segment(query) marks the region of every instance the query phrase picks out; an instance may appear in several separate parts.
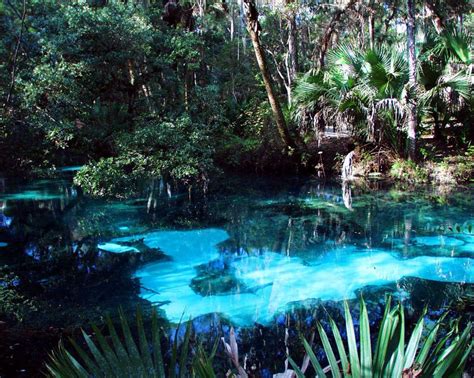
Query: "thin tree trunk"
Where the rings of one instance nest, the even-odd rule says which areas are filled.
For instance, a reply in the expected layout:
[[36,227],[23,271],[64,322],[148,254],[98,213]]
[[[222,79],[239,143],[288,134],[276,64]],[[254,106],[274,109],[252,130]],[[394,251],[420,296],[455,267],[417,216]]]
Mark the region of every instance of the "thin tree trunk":
[[415,36],[415,9],[414,0],[407,0],[407,46],[409,70],[409,84],[410,88],[409,93],[411,93],[408,99],[408,155],[411,160],[416,160],[416,143],[417,121],[417,108],[416,99],[413,93],[417,83],[416,68]]
[[269,102],[273,113],[280,138],[283,143],[286,147],[295,148],[295,145],[288,130],[284,116],[279,102],[275,95],[272,82],[271,77],[268,71],[265,55],[259,39],[260,27],[258,20],[258,13],[253,0],[243,0],[247,22],[247,27],[254,49],[258,65],[262,75]]
[[372,49],[374,49],[375,43],[375,11],[373,7],[374,7],[374,1],[371,1],[369,9],[368,26],[369,37],[370,47]]
[[363,14],[361,13],[359,13],[360,32],[359,41],[359,45],[361,49],[365,49],[365,18]]
[[190,79],[191,75],[186,65],[185,69],[184,78],[184,99],[185,111],[189,113],[190,108],[189,107],[189,101],[190,83]]
[[323,37],[320,44],[319,63],[319,67],[322,68],[325,62],[325,58],[331,39],[332,35],[335,31],[343,14],[355,4],[357,0],[350,0],[347,5],[343,8],[339,8],[334,15],[326,29]]
[[308,48],[307,47],[309,43],[310,38],[309,37],[309,27],[305,24],[304,24],[300,26],[300,34],[301,38],[300,39],[301,43],[300,48],[301,46],[301,55],[302,57],[306,57]]
[[438,142],[442,142],[442,137],[440,124],[438,114],[437,108],[433,115],[433,120],[434,124],[433,133],[434,140]]
[[[287,20],[288,36],[288,48],[289,60],[290,76],[292,81],[296,80],[296,76],[298,71],[298,53],[297,38],[296,15],[294,9],[289,9],[286,16]],[[291,2],[287,1],[287,6],[291,6]]]
[[444,23],[435,6],[430,0],[429,0],[425,2],[425,6],[427,11],[427,15],[431,18],[437,34],[441,34],[445,31],[445,27]]
[[21,24],[20,31],[13,55],[12,64],[10,83],[10,85],[5,105],[8,106],[11,100],[13,93],[15,82],[16,76],[16,72],[18,56],[19,51],[23,34],[26,16],[26,0],[23,0],[23,7],[21,17]]
[[242,52],[245,57],[246,52],[247,44],[246,36],[244,31],[245,27],[245,22],[244,18],[245,12],[243,1],[244,0],[238,0],[239,8],[239,16],[240,14],[239,21],[240,19],[239,26],[239,32],[241,37],[242,47]]
[[[388,32],[390,28],[390,24],[397,15],[398,11],[398,0],[394,0],[392,4],[391,5],[391,14],[385,17],[384,22],[384,31],[383,33],[379,33],[378,39],[379,43],[382,43]],[[388,11],[387,9],[387,13],[388,15]]]

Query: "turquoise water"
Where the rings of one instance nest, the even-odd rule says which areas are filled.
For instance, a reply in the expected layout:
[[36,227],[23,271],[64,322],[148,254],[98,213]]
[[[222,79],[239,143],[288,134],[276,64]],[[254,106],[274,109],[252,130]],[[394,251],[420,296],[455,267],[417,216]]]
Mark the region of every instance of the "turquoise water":
[[[433,311],[456,299],[453,293],[462,294],[462,288],[474,282],[474,188],[464,188],[445,195],[438,195],[430,189],[406,192],[391,188],[378,189],[341,187],[307,180],[246,179],[238,178],[215,188],[207,198],[154,192],[144,193],[143,197],[126,201],[94,200],[81,195],[68,177],[23,183],[6,180],[0,196],[0,265],[18,278],[18,288],[25,287],[23,294],[64,309],[75,305],[71,315],[59,314],[57,322],[67,322],[74,316],[98,308],[113,309],[125,303],[137,303],[142,300],[158,307],[171,323],[184,318],[216,314],[238,326],[271,325],[284,315],[307,305],[308,301],[339,301],[353,298],[368,288],[382,299],[387,286],[397,297],[409,302],[412,297],[420,297],[431,281],[442,284],[435,303],[426,303]],[[418,279],[413,285],[402,284],[407,277]],[[48,314],[48,322],[56,315]]]
[[[353,245],[336,246],[323,256],[318,256],[318,248],[313,249],[314,255],[303,258],[275,252],[270,250],[248,250],[235,254],[226,260],[220,253],[219,244],[230,239],[230,235],[223,229],[202,229],[191,231],[158,231],[137,236],[114,239],[110,251],[121,253],[120,242],[141,238],[148,247],[161,249],[172,261],[147,264],[136,271],[135,276],[139,278],[142,286],[141,296],[151,302],[166,303],[162,307],[171,321],[178,322],[184,314],[193,318],[215,312],[225,314],[235,324],[242,326],[252,326],[255,322],[268,325],[277,314],[285,313],[290,303],[315,298],[325,300],[341,300],[354,298],[357,290],[369,285],[382,285],[397,281],[406,276],[446,282],[474,283],[473,259],[468,257],[421,256],[405,259],[389,248],[366,248]],[[191,283],[196,277],[196,266],[223,271],[225,265],[235,282],[235,287],[224,293],[204,295],[192,289]],[[407,247],[422,245],[431,248],[450,249],[453,256],[461,252],[474,253],[474,240],[463,241],[464,234],[451,237],[415,237]],[[407,248],[403,241],[395,241],[395,248]]]

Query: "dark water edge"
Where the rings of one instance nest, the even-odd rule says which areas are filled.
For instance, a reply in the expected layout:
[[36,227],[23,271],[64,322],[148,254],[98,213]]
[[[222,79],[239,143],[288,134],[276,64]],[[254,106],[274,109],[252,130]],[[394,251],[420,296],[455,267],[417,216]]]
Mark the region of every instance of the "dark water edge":
[[[15,183],[5,191],[9,205],[5,217],[13,217],[13,231],[1,229],[0,237],[9,244],[6,251],[2,251],[0,266],[17,277],[19,292],[27,298],[36,298],[32,308],[24,308],[24,318],[21,324],[10,317],[0,318],[0,377],[43,376],[42,364],[59,339],[80,334],[77,327],[86,327],[90,322],[101,323],[105,312],[115,314],[120,305],[132,317],[138,303],[149,312],[149,303],[140,297],[140,284],[132,272],[151,262],[166,260],[166,255],[145,249],[139,254],[108,254],[97,251],[97,244],[118,236],[141,233],[155,229],[189,229],[207,227],[227,228],[232,241],[220,249],[223,253],[232,254],[241,249],[248,251],[267,247],[283,251],[288,248],[288,219],[292,218],[295,254],[304,258],[313,253],[315,243],[328,253],[327,241],[335,241],[341,245],[372,243],[375,247],[382,244],[381,230],[388,226],[395,234],[405,232],[406,225],[397,224],[414,205],[420,213],[439,214],[429,223],[433,230],[416,214],[411,221],[411,227],[424,229],[427,234],[451,232],[447,228],[462,224],[461,219],[473,219],[472,187],[441,195],[425,188],[407,194],[380,183],[370,184],[374,187],[352,188],[351,203],[356,211],[346,212],[344,190],[337,186],[299,178],[284,180],[280,178],[232,177],[214,188],[207,198],[188,199],[186,193],[159,197],[149,211],[150,198],[146,196],[128,201],[107,201],[86,199],[70,185],[68,176],[34,185],[27,182]],[[285,327],[290,330],[289,349],[297,362],[303,355],[298,335],[302,333],[309,337],[315,328],[315,319],[323,320],[329,312],[339,324],[343,321],[342,302],[308,299],[289,306],[286,316],[279,315],[269,323],[237,328],[240,354],[247,356],[254,375],[265,377],[282,370],[285,357]],[[368,304],[371,323],[374,327],[382,315],[385,293],[390,292],[404,302],[412,325],[424,306],[429,305],[428,322],[435,321],[451,302],[450,317],[462,316],[465,321],[472,318],[472,304],[462,300],[464,293],[473,289],[471,284],[448,283],[404,277],[395,284],[365,287],[361,290]],[[225,315],[213,314],[196,317],[193,322],[201,340],[208,340],[209,345],[218,336],[228,336],[230,322]],[[331,206],[301,205],[300,198],[305,198],[306,193],[319,191]],[[368,212],[382,209],[381,216],[363,226],[359,221],[360,215]],[[231,367],[221,349],[215,362],[222,373]],[[423,253],[417,246],[409,246],[408,257]],[[309,242],[307,237],[313,229],[318,230],[319,239]],[[212,278],[206,276],[204,281],[212,287],[208,295],[216,295]],[[450,251],[432,249],[428,253],[443,255]],[[14,198],[19,192],[30,198]],[[307,224],[319,218],[321,224]],[[367,203],[357,210],[358,201]],[[357,317],[357,301],[353,301],[355,313]],[[384,199],[391,189],[390,200]],[[374,205],[374,198],[383,203]],[[130,227],[122,232],[119,227]],[[166,350],[167,341],[162,342]]]
[[[295,304],[295,308],[285,317],[278,317],[272,325],[255,324],[251,327],[237,327],[236,331],[241,361],[245,358],[251,377],[271,377],[276,372],[283,372],[287,346],[293,358],[301,366],[304,353],[300,340],[301,334],[310,340],[316,332],[316,321],[321,322],[328,332],[328,314],[339,324],[343,324],[344,312],[341,302],[309,300],[304,303]],[[24,326],[16,326],[10,327],[2,324],[0,343],[1,368],[0,372],[2,377],[43,377],[46,372],[44,365],[51,350],[57,347],[59,340],[65,340],[70,337],[81,340],[78,329],[67,329],[51,327],[45,328],[31,328]],[[446,309],[445,304],[439,302],[439,292],[445,290],[452,291],[452,286],[433,282],[424,282],[424,290],[418,290],[418,296],[405,301],[407,330],[412,329],[424,307],[429,303],[432,309],[424,318],[427,325],[433,324]],[[398,288],[394,285],[381,288],[368,287],[360,291],[366,301],[370,319],[370,327],[374,334],[378,329],[385,303],[380,298],[381,294],[393,293],[395,299],[399,299],[396,294],[400,287],[409,288],[420,283],[418,279],[406,278],[401,281]],[[193,328],[198,334],[197,339],[190,344],[196,346],[201,343],[210,350],[216,340],[222,337],[229,338],[230,322],[216,314],[200,317],[193,320]],[[447,322],[462,316],[464,322],[473,320],[474,306],[451,308],[447,317]],[[218,376],[224,376],[232,366],[222,348],[220,346],[215,359],[215,368]],[[169,351],[175,328],[164,325],[169,331],[167,338],[162,339],[162,350]],[[355,323],[359,314],[357,301],[353,299],[350,303]],[[474,372],[474,357],[470,356],[465,370],[472,376]],[[315,348],[316,354],[320,361],[326,361],[322,349]],[[185,325],[181,325],[179,334],[183,337]],[[285,345],[285,337],[287,329],[290,334]],[[132,310],[127,315],[133,320],[134,314]],[[170,355],[165,353],[165,358],[169,362]],[[90,328],[84,325],[89,332]],[[311,368],[308,372],[311,377]]]

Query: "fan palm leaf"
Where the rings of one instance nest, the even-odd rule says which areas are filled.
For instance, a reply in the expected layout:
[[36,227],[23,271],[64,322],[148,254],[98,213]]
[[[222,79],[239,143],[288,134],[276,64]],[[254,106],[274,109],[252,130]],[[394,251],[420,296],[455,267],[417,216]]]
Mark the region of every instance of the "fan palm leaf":
[[136,330],[137,337],[133,336],[129,324],[123,311],[119,311],[121,338],[110,317],[105,318],[109,337],[107,337],[96,325],[91,326],[94,332],[94,339],[82,330],[82,335],[87,348],[85,349],[72,339],[70,341],[77,355],[77,358],[65,348],[63,342],[59,345],[58,349],[52,352],[46,367],[49,376],[65,378],[73,377],[77,378],[100,377],[137,377],[146,378],[183,377],[188,376],[190,372],[199,377],[215,377],[212,362],[217,346],[216,342],[212,354],[208,356],[200,345],[197,349],[191,367],[187,365],[192,355],[190,351],[191,321],[187,323],[182,343],[178,346],[178,325],[171,351],[171,360],[168,367],[168,375],[165,374],[165,367],[162,355],[160,336],[156,311],[152,312],[151,327],[151,343],[147,338],[141,310],[138,308],[136,318]]

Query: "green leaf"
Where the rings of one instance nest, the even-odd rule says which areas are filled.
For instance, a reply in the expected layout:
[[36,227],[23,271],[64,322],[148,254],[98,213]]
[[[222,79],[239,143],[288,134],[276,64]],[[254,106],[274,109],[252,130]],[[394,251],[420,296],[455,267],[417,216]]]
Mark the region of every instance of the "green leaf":
[[326,333],[324,329],[319,322],[317,322],[317,326],[320,337],[323,344],[323,346],[331,368],[332,376],[337,378],[341,377],[339,365],[338,364],[332,347],[330,343]]
[[436,339],[437,333],[440,327],[440,321],[438,321],[428,335],[422,346],[422,347],[416,358],[416,363],[423,367],[431,349],[431,347]]
[[329,320],[331,328],[336,344],[344,375],[345,376],[350,376],[349,371],[349,364],[347,354],[338,328],[335,322],[331,317]]
[[344,304],[347,338],[348,337],[349,354],[349,358],[351,366],[351,371],[353,376],[357,377],[361,377],[360,370],[360,365],[358,352],[355,335],[355,332],[352,319],[347,301],[345,301]]
[[371,341],[370,328],[368,314],[365,302],[361,296],[360,305],[360,347],[361,353],[361,375],[364,377],[372,377],[372,358]]
[[405,369],[412,367],[415,360],[415,356],[418,349],[419,343],[422,335],[424,323],[424,317],[426,313],[426,309],[425,309],[417,323],[413,331],[405,353],[403,367]]
[[319,378],[325,378],[326,376],[311,347],[305,338],[302,339],[303,345],[307,355],[309,357],[313,367],[317,374]]
[[152,362],[151,355],[148,342],[145,333],[142,314],[140,306],[139,308],[138,306],[136,315],[137,325],[141,358],[145,369],[145,375],[151,377],[156,376],[154,367]]
[[179,364],[179,374],[180,378],[184,378],[186,371],[186,358],[188,357],[189,343],[191,332],[192,322],[193,321],[189,320],[186,326],[186,329],[184,339],[182,346],[181,354]]
[[[95,344],[92,340],[90,336],[88,335],[82,330],[82,334],[91,353],[100,368],[100,369],[104,370],[107,374],[113,375],[113,367],[109,366],[108,362],[107,361]],[[99,330],[100,337],[101,336],[102,336],[100,332]]]
[[109,365],[114,369],[120,369],[121,367],[119,361],[103,335],[96,325],[92,325],[92,328],[95,334],[95,338],[96,338],[98,342]]
[[303,373],[290,356],[287,357],[289,362],[295,372],[297,377],[300,378],[305,378],[305,375]]
[[152,331],[153,353],[154,365],[157,371],[157,376],[161,378],[165,376],[164,366],[162,356],[160,337],[160,335],[157,316],[155,307],[152,311]]
[[111,337],[115,353],[121,366],[122,370],[125,374],[131,374],[133,371],[131,365],[129,356],[124,346],[119,337],[111,319],[110,316],[106,316],[106,322],[110,336]]
[[403,306],[399,303],[399,313],[400,321],[398,329],[399,329],[398,341],[398,345],[393,355],[392,374],[392,378],[399,378],[402,374],[404,361],[405,351],[405,323],[404,310]]
[[69,339],[74,348],[85,364],[87,369],[91,372],[96,375],[100,374],[100,370],[99,368],[88,355],[73,339]]
[[440,357],[438,360],[438,365],[434,372],[433,377],[436,378],[450,377],[457,371],[467,349],[470,340],[471,328],[472,328],[470,322],[463,332],[460,337],[456,338]]
[[375,377],[382,377],[384,373],[386,362],[388,347],[392,334],[392,329],[394,325],[394,313],[391,309],[391,297],[387,295],[386,299],[386,303],[381,325],[379,330],[375,353],[374,356],[374,373]]
[[128,352],[130,363],[131,364],[130,368],[134,370],[134,374],[143,375],[145,371],[144,363],[138,351],[138,349],[130,330],[130,328],[125,315],[122,309],[119,309],[119,316],[120,320],[126,348]]

